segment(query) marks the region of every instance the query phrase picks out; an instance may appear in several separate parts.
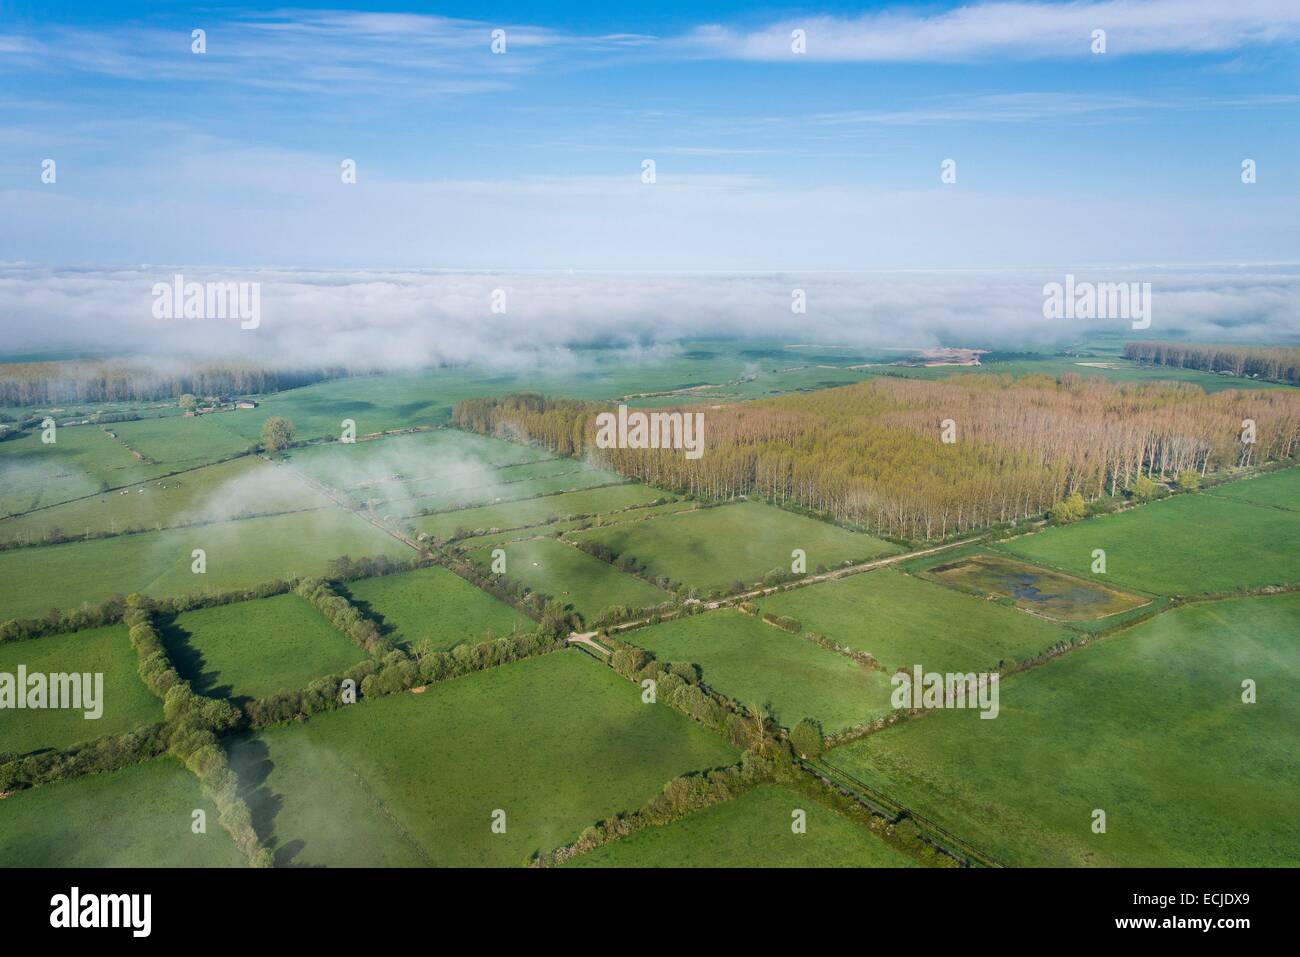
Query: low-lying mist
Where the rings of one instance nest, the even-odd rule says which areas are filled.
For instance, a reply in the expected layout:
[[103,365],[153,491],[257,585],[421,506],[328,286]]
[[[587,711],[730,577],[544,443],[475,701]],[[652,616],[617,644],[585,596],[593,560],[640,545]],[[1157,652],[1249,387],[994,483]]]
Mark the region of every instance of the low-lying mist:
[[[998,272],[748,275],[625,275],[550,273],[451,273],[411,271],[346,271],[240,270],[194,267],[146,267],[112,270],[67,270],[11,265],[0,268],[0,332],[9,355],[94,353],[196,361],[227,358],[286,368],[333,365],[362,369],[405,369],[443,364],[473,364],[515,373],[573,363],[575,346],[597,344],[626,349],[628,362],[652,361],[672,352],[671,343],[690,337],[777,337],[793,342],[837,343],[865,348],[923,348],[943,345],[1020,350],[1058,346],[1104,330],[1145,338],[1192,338],[1204,341],[1293,342],[1300,340],[1300,271],[1293,268],[1132,269],[1046,268]],[[1082,281],[1151,282],[1152,324],[1135,332],[1127,320],[1044,319],[1044,284],[1064,282],[1067,273]],[[244,329],[237,319],[155,319],[153,284],[171,283],[177,273],[191,283],[258,282],[260,313],[256,327]],[[796,289],[806,296],[806,312],[794,311]]]

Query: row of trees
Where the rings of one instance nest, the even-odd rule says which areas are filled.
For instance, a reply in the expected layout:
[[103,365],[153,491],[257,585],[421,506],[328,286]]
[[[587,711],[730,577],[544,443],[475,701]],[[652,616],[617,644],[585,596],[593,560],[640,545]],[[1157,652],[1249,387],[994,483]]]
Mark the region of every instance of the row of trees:
[[155,724],[116,735],[103,737],[60,751],[46,751],[22,756],[0,751],[0,793],[34,787],[87,774],[116,770],[163,754],[167,751],[168,733],[165,724]]
[[454,423],[483,432],[537,442],[560,452],[585,455],[597,463],[647,483],[714,500],[756,494],[779,504],[802,508],[891,537],[929,540],[1040,515],[1076,491],[1086,500],[1131,490],[1141,476],[1162,482],[1184,473],[1294,458],[1300,450],[1300,395],[1284,390],[1225,391],[1209,395],[1195,385],[1168,383],[1114,383],[1090,377],[960,375],[939,381],[888,379],[705,410],[704,455],[690,460],[681,450],[596,448],[594,420],[602,405],[524,395],[461,401],[453,412]]
[[1152,341],[1126,343],[1124,356],[1131,360],[1170,367],[1195,369],[1210,372],[1229,372],[1238,376],[1250,376],[1300,385],[1300,348],[1184,344]]
[[103,360],[0,364],[0,405],[25,407],[108,402],[136,402],[172,399],[186,394],[205,395],[247,395],[280,391],[350,374],[344,367],[322,367],[293,369],[211,364],[146,363],[122,360]]
[[127,597],[124,621],[128,625],[130,640],[138,655],[140,677],[154,694],[162,698],[168,751],[185,765],[199,779],[203,792],[216,806],[220,823],[253,867],[270,867],[273,862],[271,852],[263,846],[253,827],[250,809],[239,793],[239,782],[218,739],[219,734],[232,730],[242,722],[241,712],[225,701],[198,695],[175,669],[157,632],[150,602],[138,594]]

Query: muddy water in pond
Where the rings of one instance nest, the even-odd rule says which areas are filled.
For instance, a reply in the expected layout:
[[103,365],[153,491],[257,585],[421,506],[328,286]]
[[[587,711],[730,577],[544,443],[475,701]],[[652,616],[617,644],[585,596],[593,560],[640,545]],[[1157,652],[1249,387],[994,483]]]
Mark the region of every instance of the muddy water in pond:
[[1127,610],[1145,603],[1145,599],[1103,586],[1017,561],[989,554],[979,554],[929,568],[925,575],[946,585],[981,594],[1010,598],[1018,605],[1052,618],[1067,620],[1095,619]]

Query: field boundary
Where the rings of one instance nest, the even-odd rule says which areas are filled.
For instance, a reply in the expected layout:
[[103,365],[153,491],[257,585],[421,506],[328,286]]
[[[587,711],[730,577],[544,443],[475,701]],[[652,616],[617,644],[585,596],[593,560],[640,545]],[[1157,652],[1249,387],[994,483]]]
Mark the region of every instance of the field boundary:
[[922,840],[968,867],[999,868],[1003,866],[990,856],[935,822],[892,799],[843,770],[821,759],[815,763],[798,758],[798,765],[805,771],[821,779],[823,783],[838,790],[861,803],[874,813],[880,814],[895,825],[907,819],[915,822]]

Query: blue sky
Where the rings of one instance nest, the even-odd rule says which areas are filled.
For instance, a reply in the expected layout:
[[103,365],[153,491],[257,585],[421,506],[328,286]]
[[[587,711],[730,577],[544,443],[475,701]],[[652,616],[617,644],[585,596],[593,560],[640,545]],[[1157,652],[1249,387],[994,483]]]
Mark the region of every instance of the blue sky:
[[[743,5],[684,3],[453,3],[314,4],[308,9],[132,3],[0,2],[0,219],[0,260],[64,266],[157,263],[255,266],[727,271],[1015,268],[1044,265],[1300,262],[1300,5],[1291,0],[1072,3]],[[358,163],[358,183],[341,184],[338,166],[347,157]],[[506,29],[507,53],[490,53],[490,30]],[[806,30],[808,53],[790,53],[790,31]],[[207,30],[207,53],[189,52],[193,28]],[[657,183],[642,184],[638,176],[647,157],[657,163]],[[56,159],[58,182],[41,184],[41,161]],[[1258,183],[1240,182],[1245,157],[1258,163]],[[940,183],[940,163],[955,158],[957,182]],[[1089,51],[1095,28],[1106,29],[1107,53]]]

